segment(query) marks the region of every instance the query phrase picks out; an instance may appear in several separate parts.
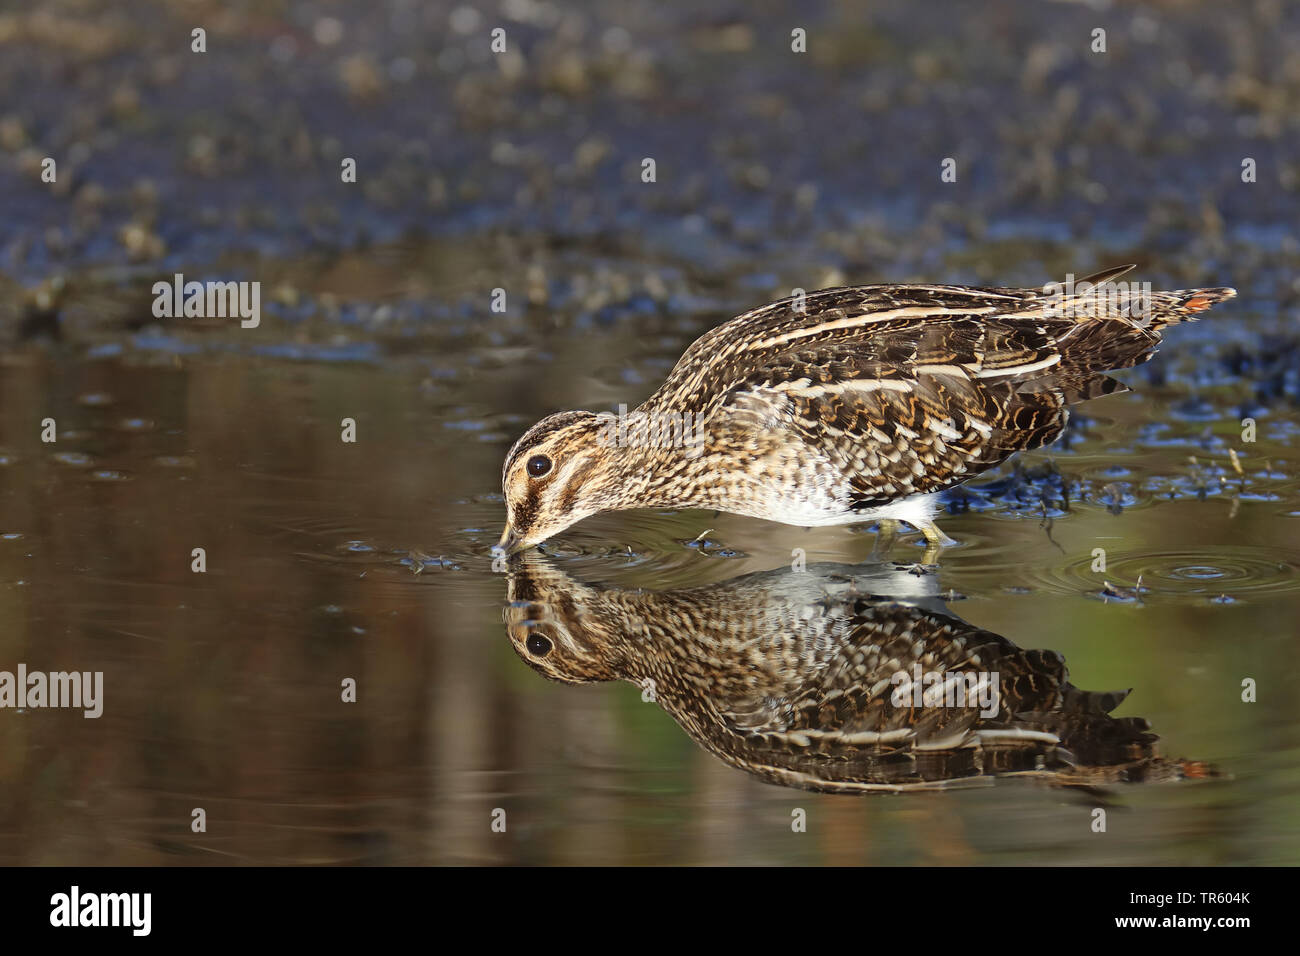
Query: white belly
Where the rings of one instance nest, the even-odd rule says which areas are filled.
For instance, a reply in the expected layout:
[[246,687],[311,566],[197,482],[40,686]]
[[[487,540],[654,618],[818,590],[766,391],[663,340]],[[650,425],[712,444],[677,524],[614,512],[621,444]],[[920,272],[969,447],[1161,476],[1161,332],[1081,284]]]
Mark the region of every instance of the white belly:
[[846,509],[837,505],[830,499],[814,500],[802,499],[798,500],[786,499],[775,502],[761,513],[747,512],[754,516],[802,527],[812,527],[867,523],[885,519],[899,520],[918,528],[932,520],[938,508],[936,492],[909,497],[874,508],[858,510]]

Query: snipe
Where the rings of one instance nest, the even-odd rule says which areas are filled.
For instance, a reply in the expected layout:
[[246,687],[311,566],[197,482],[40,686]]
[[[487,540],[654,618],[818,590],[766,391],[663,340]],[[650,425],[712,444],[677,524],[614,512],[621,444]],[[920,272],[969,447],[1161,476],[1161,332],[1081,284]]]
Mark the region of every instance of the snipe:
[[706,508],[803,526],[902,520],[924,532],[932,553],[947,540],[933,522],[933,496],[1004,461],[1015,452],[1044,446],[1062,433],[1071,404],[1125,388],[1104,373],[1137,365],[1152,356],[1164,329],[1236,294],[1229,287],[1153,293],[1113,281],[1133,267],[1125,266],[1081,280],[1070,289],[973,288],[936,285],[879,285],[828,289],[764,306],[711,330],[689,347],[659,389],[629,417],[575,410],[551,415],[529,429],[508,452],[502,472],[508,522],[498,547],[508,553],[530,547],[597,512],[643,508]]

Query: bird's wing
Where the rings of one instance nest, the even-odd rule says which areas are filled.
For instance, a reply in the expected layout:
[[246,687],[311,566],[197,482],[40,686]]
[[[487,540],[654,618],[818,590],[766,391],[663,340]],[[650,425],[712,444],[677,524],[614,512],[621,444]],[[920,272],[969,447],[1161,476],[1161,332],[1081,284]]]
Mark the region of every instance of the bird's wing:
[[951,317],[878,332],[873,339],[842,337],[830,343],[773,356],[732,388],[719,410],[735,423],[771,433],[786,433],[793,445],[819,453],[840,473],[851,477],[855,507],[868,508],[908,495],[938,490],[990,468],[1015,453],[1054,442],[1064,428],[1070,404],[1125,388],[1103,372],[1145,361],[1159,342],[1158,334],[1120,322],[998,318]]
[[[1190,318],[1234,293],[1229,289],[1201,289],[1149,294],[1121,288],[1116,296],[1028,289],[909,285],[830,289],[773,303],[739,317],[705,334],[686,351],[662,386],[641,409],[690,409],[707,424],[753,427],[788,438],[792,452],[820,451],[838,473],[853,476],[854,507],[866,508],[910,494],[937,490],[992,467],[1015,452],[1050,444],[1063,430],[1071,403],[1125,389],[1103,373],[1146,362],[1161,341],[1160,328]],[[1127,266],[1077,281],[1085,290],[1123,274]]]
[[765,368],[779,367],[792,353],[818,353],[844,345],[857,351],[859,362],[889,363],[904,360],[909,350],[908,340],[917,338],[930,323],[992,315],[1001,311],[1024,311],[1039,295],[1032,290],[968,289],[960,286],[867,286],[829,289],[807,294],[806,299],[786,298],[746,313],[707,332],[688,348],[647,406],[706,408]]
[[[1154,294],[1152,311],[1165,319],[1130,320],[1127,300],[1053,294],[1042,290],[928,285],[887,286],[880,285],[821,290],[800,298],[783,299],[740,316],[704,334],[690,346],[645,407],[692,408],[707,413],[733,391],[765,373],[782,373],[791,362],[833,360],[836,373],[958,361],[982,377],[1049,369],[1059,363],[1069,367],[1077,357],[1093,370],[1125,368],[1160,342],[1159,329],[1171,313],[1187,317],[1187,299],[1201,306],[1196,294],[1215,290]],[[1106,272],[1092,279],[1112,279]]]

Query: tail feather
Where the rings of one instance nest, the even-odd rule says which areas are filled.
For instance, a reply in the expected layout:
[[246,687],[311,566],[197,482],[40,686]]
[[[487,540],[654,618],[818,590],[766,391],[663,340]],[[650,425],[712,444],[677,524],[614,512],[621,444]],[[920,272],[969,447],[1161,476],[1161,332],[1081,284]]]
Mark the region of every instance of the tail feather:
[[1229,287],[1204,288],[1156,293],[1152,295],[1150,319],[1152,328],[1158,328],[1200,318],[1199,314],[1214,305],[1232,298],[1236,295],[1236,289]]
[[1104,270],[1066,284],[1069,288],[1064,300],[1053,306],[1058,314],[1070,316],[1081,322],[1103,319],[1127,321],[1141,329],[1157,332],[1164,327],[1199,318],[1199,313],[1236,295],[1236,290],[1229,287],[1205,288],[1153,292],[1147,283],[1117,281],[1135,268],[1134,264],[1126,264]]

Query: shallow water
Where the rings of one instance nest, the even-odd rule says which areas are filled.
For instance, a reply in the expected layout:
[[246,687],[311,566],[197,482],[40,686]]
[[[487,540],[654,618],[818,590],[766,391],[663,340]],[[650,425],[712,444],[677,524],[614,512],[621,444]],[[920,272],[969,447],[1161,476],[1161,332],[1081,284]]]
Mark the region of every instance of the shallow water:
[[[655,2],[502,4],[512,54],[495,58],[481,39],[499,13],[464,3],[289,2],[224,9],[208,57],[185,51],[192,16],[183,5],[49,0],[0,13],[0,544],[0,667],[104,672],[103,716],[54,709],[0,710],[0,864],[479,863],[1292,863],[1300,861],[1300,534],[1300,340],[1298,336],[1300,7],[1261,0],[1224,12],[1208,0],[1151,6],[933,0],[922,18],[913,2],[712,8]],[[1098,726],[1132,746],[1020,749],[1030,764],[999,778],[988,749],[870,770],[901,791],[842,795],[775,785],[754,774],[774,755],[690,720],[690,687],[651,701],[625,680],[573,686],[542,680],[516,652],[505,618],[550,611],[515,604],[534,564],[494,571],[488,551],[501,532],[500,462],[513,439],[546,412],[639,403],[701,330],[802,287],[913,281],[1033,286],[1132,260],[1157,288],[1235,284],[1241,296],[1171,333],[1153,362],[1118,376],[1133,389],[1078,408],[1064,437],[948,495],[941,527],[956,541],[935,573],[912,574],[924,551],[913,533],[882,554],[870,528],[797,529],[709,513],[600,515],[548,543],[538,561],[590,601],[725,608],[683,637],[715,636],[804,586],[838,591],[810,603],[822,620],[862,611],[842,591],[922,589],[928,614],[955,615],[1050,664],[1061,654],[1077,689],[1130,693]],[[152,319],[150,285],[179,271],[194,279],[253,279],[263,284],[261,327]],[[1138,768],[1183,767],[1185,780],[1119,782]],[[53,187],[36,174],[47,151],[60,158]],[[339,183],[342,156],[357,158],[359,182]],[[808,28],[808,54],[790,52],[792,27]],[[1110,51],[1093,55],[1088,37],[1104,24]],[[634,623],[590,644],[617,648]],[[504,314],[487,306],[496,287],[510,293]],[[645,156],[658,159],[658,181],[641,182]],[[957,182],[938,176],[945,157],[957,159]]]
[[[615,391],[583,355],[591,336],[577,330],[552,337],[547,361],[469,343],[455,367],[444,350],[358,361],[289,361],[200,346],[190,354],[141,338],[98,350],[26,349],[0,363],[0,660],[34,669],[104,671],[104,716],[34,709],[0,723],[0,863],[471,862],[959,862],[1284,863],[1297,859],[1296,585],[1300,575],[1294,412],[1262,409],[1255,444],[1240,442],[1241,386],[1194,384],[1215,366],[1189,329],[1174,329],[1153,365],[1124,376],[1135,390],[1090,403],[1059,447],[1029,454],[953,496],[942,527],[957,540],[927,583],[955,614],[1022,647],[1061,652],[1078,688],[1132,691],[1113,715],[1148,720],[1162,756],[1211,766],[1220,777],[1073,789],[1041,779],[980,779],[977,789],[861,796],[819,794],[765,783],[714,758],[630,683],[567,686],[539,679],[514,653],[502,621],[510,575],[493,572],[488,552],[504,520],[498,488],[503,451],[532,418],[558,406],[599,405]],[[587,586],[672,592],[790,566],[794,548],[808,560],[870,567],[876,537],[865,528],[795,529],[723,515],[637,512],[589,519],[544,548],[549,564]],[[612,335],[600,343],[607,367],[625,370],[624,400],[636,401],[681,346],[673,335],[628,347]],[[1269,324],[1239,312],[1222,318],[1247,340]],[[886,558],[919,561],[917,535],[903,535]],[[42,445],[36,415],[58,421],[58,444]],[[1179,415],[1192,396],[1212,406],[1215,417]],[[1107,833],[1090,831],[1095,806],[1110,808]],[[1259,681],[1259,703],[1240,702],[1242,679]],[[357,679],[357,703],[340,702],[341,680]],[[357,443],[339,440],[343,418],[357,419]],[[207,833],[190,832],[193,808],[207,811]],[[206,548],[207,572],[190,571],[194,547]],[[791,832],[793,810],[807,811],[807,833]],[[1108,571],[1091,571],[1096,547],[1107,550]],[[490,829],[495,809],[506,810],[506,833]]]

